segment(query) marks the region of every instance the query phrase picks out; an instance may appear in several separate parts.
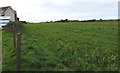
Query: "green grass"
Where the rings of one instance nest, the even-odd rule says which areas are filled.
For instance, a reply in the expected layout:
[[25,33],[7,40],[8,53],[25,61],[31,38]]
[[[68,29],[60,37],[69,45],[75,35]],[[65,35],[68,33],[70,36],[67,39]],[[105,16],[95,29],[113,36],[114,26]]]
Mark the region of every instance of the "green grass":
[[[56,23],[35,23],[25,24],[22,30],[23,34],[22,43],[22,51],[21,70],[24,71],[116,71],[118,64],[117,66],[118,59],[117,61],[118,53],[118,46],[117,48],[118,42],[118,26],[117,22],[113,22],[115,21],[111,22],[82,22],[84,23],[76,22]],[[15,66],[16,61],[15,50],[13,47],[13,41],[12,34],[10,34],[3,32],[3,71],[14,71],[16,70]],[[31,48],[33,49],[28,49]]]

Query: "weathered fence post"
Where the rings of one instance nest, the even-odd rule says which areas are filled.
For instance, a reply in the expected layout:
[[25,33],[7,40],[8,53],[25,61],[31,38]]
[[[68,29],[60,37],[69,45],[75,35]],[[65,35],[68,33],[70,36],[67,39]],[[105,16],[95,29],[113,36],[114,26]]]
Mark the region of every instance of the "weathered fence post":
[[18,33],[17,36],[17,42],[16,55],[16,70],[19,71],[20,71],[20,66],[21,60],[20,62],[21,58],[21,33]]
[[13,33],[13,39],[14,47],[15,49],[17,44],[16,43],[16,35],[17,34]]

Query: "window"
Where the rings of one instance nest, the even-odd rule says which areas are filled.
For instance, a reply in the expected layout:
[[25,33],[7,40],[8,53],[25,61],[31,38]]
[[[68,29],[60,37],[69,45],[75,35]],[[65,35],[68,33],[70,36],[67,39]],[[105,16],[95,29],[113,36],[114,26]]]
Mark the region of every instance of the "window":
[[8,19],[1,19],[0,22],[0,24],[5,24],[11,21]]

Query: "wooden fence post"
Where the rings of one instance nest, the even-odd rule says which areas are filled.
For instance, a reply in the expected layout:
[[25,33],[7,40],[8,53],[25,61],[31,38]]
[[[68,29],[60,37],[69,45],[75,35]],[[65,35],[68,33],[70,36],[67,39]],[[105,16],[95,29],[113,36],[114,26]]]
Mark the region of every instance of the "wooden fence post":
[[21,60],[20,62],[21,58],[21,33],[18,33],[17,36],[17,42],[16,55],[16,70],[19,71],[20,71],[20,66]]

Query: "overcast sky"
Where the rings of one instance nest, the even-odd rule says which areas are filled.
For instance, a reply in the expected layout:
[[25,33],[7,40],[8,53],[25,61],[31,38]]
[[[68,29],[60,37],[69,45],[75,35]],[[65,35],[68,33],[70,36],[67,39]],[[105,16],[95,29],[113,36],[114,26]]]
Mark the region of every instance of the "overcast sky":
[[118,17],[118,1],[120,0],[0,0],[0,7],[9,6],[10,6],[15,10],[17,11],[17,14],[21,21],[22,20],[23,20],[31,22],[36,22],[49,21],[53,20],[52,21],[64,19],[75,20],[93,19],[101,19],[99,18],[106,19],[117,19]]

